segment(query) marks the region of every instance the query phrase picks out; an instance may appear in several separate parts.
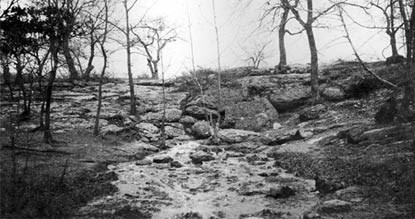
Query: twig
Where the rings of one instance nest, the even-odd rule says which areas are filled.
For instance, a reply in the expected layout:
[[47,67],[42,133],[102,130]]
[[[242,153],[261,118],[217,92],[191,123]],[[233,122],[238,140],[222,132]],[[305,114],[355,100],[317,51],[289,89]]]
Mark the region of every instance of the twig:
[[340,6],[338,7],[339,11],[339,16],[341,20],[342,24],[346,34],[345,38],[347,39],[350,45],[353,50],[355,56],[364,70],[370,74],[383,83],[394,89],[398,89],[398,86],[382,78],[378,75],[369,69],[364,63],[360,57],[352,41],[351,40],[350,35],[347,28],[346,24],[344,20],[343,14],[343,10]]

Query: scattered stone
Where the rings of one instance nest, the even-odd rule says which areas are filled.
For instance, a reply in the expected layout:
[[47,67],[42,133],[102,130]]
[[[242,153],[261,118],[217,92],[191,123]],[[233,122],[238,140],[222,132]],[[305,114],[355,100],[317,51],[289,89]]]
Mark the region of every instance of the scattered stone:
[[276,186],[278,187],[274,187],[270,188],[269,192],[268,192],[267,196],[272,197],[278,199],[287,198],[295,195],[295,191],[289,187],[287,186]]
[[203,219],[203,217],[200,213],[196,212],[190,212],[186,213],[182,213],[174,216],[175,219]]
[[204,139],[209,138],[212,134],[212,129],[209,123],[205,121],[197,121],[192,127],[192,132],[194,136],[198,139]]
[[279,212],[269,209],[265,209],[263,210],[253,214],[246,214],[240,215],[239,219],[263,219],[280,218],[287,218],[288,215],[289,217],[289,213],[285,212]]
[[254,140],[254,139],[259,137],[260,135],[259,133],[255,132],[242,130],[234,129],[223,129],[218,132],[218,136],[220,139],[222,141],[226,143],[239,143],[250,140]]
[[140,160],[135,163],[137,166],[142,166],[151,165],[152,163],[152,161],[148,159],[142,159],[144,160]]
[[317,212],[311,211],[306,211],[308,212],[304,212],[303,217],[303,219],[321,219],[321,217]]
[[173,161],[173,157],[172,159],[170,156],[167,156],[163,157],[157,157],[153,158],[153,162],[156,163],[169,163]]
[[273,129],[276,130],[280,129],[282,126],[280,123],[276,122],[274,122],[273,125]]
[[349,202],[344,201],[336,199],[331,200],[327,201],[326,201],[319,207],[318,212],[324,214],[339,213],[346,212],[351,210],[351,203]]
[[314,106],[308,107],[304,109],[299,112],[299,117],[300,121],[304,122],[305,121],[317,119],[319,118],[321,114],[325,113],[327,111],[327,107],[326,106],[322,104],[319,104]]
[[171,163],[170,161],[170,166],[173,168],[179,168],[183,167],[183,163],[182,165],[179,161],[172,161]]
[[346,94],[345,94],[344,90],[340,87],[336,87],[330,86],[328,87],[326,87],[322,92],[322,96],[326,99],[332,101],[339,101],[345,99]]
[[181,123],[185,125],[192,125],[198,121],[194,118],[190,116],[186,116],[182,117],[179,121]]
[[209,153],[202,151],[198,151],[194,153],[193,153],[189,156],[194,164],[201,164],[205,161],[210,161],[215,159],[213,155],[210,153]]

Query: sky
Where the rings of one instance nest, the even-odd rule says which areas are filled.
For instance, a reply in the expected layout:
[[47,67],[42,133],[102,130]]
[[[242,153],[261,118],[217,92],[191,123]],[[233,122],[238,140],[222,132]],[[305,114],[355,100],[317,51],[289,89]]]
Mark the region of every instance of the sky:
[[[196,68],[218,68],[217,62],[216,41],[213,19],[212,0],[139,0],[130,13],[130,20],[132,24],[137,23],[144,14],[149,19],[163,17],[168,25],[176,28],[178,39],[168,44],[163,51],[163,66],[166,78],[176,77],[192,69],[191,54],[189,34],[191,32],[193,40],[194,56]],[[260,18],[264,11],[264,0],[215,0],[217,21],[219,34],[219,44],[222,69],[249,65],[246,60],[256,49],[264,44],[268,45],[265,50],[266,59],[260,67],[273,67],[278,64],[279,57],[278,50],[278,31],[271,31],[275,26],[266,20],[260,27]],[[317,21],[327,27],[315,28],[314,30],[319,56],[319,64],[330,63],[340,59],[347,60],[354,60],[355,58],[340,26],[335,13],[329,16],[323,17]],[[352,39],[362,58],[366,61],[384,60],[391,53],[388,47],[388,37],[384,30],[363,28],[355,24],[346,17],[347,22]],[[306,34],[302,34],[294,36],[286,35],[286,44],[288,64],[309,64],[310,56]],[[113,42],[110,49],[119,49],[110,56],[108,70],[114,77],[127,77],[126,51]],[[377,25],[381,26],[383,21],[382,16],[379,10],[370,10],[370,16],[355,8],[348,8],[348,12],[352,18],[369,26]],[[132,67],[134,77],[145,74],[150,75],[145,58],[135,53],[132,58]],[[320,11],[328,7],[330,0],[314,0],[315,10]],[[114,9],[115,16],[121,18],[125,15],[122,6],[118,4]],[[295,20],[291,20],[287,26],[292,31],[298,30],[299,26]],[[96,72],[101,70],[102,61],[98,57],[94,63]],[[348,0],[360,3],[367,0]],[[189,29],[188,15],[190,19],[191,28]],[[122,40],[122,35],[116,35]],[[399,37],[399,42],[403,41]]]

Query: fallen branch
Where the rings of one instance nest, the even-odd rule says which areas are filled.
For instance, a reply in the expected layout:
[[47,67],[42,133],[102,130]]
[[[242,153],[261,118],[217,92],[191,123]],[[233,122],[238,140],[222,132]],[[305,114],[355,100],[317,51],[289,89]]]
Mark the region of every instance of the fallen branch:
[[388,81],[382,78],[374,72],[369,69],[362,60],[359,55],[352,41],[351,40],[350,35],[343,17],[343,10],[340,6],[339,9],[339,16],[341,20],[342,24],[346,34],[345,38],[347,39],[350,45],[353,50],[355,56],[364,70],[370,74],[383,83],[394,89],[398,89],[399,87],[391,82]]
[[49,149],[43,150],[39,149],[27,148],[19,147],[13,146],[15,147],[8,145],[6,145],[1,148],[3,149],[7,149],[22,150],[35,152],[46,153],[55,153],[68,155],[72,154],[72,153],[64,151],[53,150]]

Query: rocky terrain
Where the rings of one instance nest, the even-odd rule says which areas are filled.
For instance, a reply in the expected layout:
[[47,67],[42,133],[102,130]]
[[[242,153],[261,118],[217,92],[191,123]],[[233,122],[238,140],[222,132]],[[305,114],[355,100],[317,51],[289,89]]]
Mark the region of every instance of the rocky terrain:
[[[38,217],[109,218],[341,218],[415,218],[414,120],[398,117],[387,122],[375,115],[392,93],[354,63],[342,63],[323,68],[320,80],[322,101],[312,107],[310,103],[310,76],[305,68],[292,68],[285,74],[275,74],[272,69],[237,68],[223,71],[221,106],[219,110],[214,71],[204,70],[194,77],[186,76],[168,82],[166,89],[165,130],[167,147],[161,147],[163,111],[162,85],[160,81],[140,80],[135,84],[139,113],[135,116],[129,115],[129,90],[125,81],[107,82],[103,88],[103,107],[100,120],[102,134],[98,138],[92,135],[97,99],[97,84],[93,82],[59,83],[55,87],[52,119],[54,138],[59,141],[55,145],[41,144],[41,132],[31,132],[39,123],[36,117],[18,124],[10,124],[10,115],[15,115],[18,103],[7,100],[6,92],[2,93],[1,112],[1,169],[2,183],[1,214],[7,217]],[[68,198],[60,199],[48,193],[45,197],[49,201],[41,206],[32,203],[37,194],[32,187],[15,191],[6,187],[9,178],[16,175],[15,168],[25,183],[37,181],[44,177],[57,180],[59,188],[65,186]],[[383,77],[395,82],[399,80],[399,66],[386,66],[382,63],[375,63],[370,66]],[[15,201],[15,195],[29,193],[34,192],[24,203],[18,201],[20,210],[12,210],[4,201]],[[18,148],[10,149],[10,134],[16,135]],[[221,125],[216,136],[211,124],[219,119]],[[63,212],[44,211],[53,203]],[[215,135],[220,141],[212,141]]]

